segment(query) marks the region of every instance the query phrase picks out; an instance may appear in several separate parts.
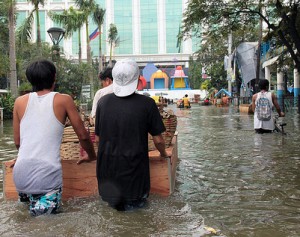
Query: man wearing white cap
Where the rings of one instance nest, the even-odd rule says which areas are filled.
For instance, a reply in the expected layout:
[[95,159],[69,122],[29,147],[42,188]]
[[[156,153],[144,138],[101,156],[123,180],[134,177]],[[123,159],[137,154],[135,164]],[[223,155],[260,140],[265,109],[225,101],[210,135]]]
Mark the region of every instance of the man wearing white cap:
[[155,102],[152,98],[135,93],[138,84],[139,72],[139,68],[136,62],[130,59],[125,59],[117,62],[114,67],[112,72],[113,80],[113,93],[106,95],[99,100],[97,107],[96,114],[95,133],[99,138],[99,142],[97,164],[97,173],[99,193],[102,199],[107,202],[114,208],[120,211],[130,210],[137,207],[143,207],[149,194],[150,188],[150,178],[148,148],[148,133],[152,134],[154,143],[162,157],[167,157],[164,140],[161,134],[166,130]]

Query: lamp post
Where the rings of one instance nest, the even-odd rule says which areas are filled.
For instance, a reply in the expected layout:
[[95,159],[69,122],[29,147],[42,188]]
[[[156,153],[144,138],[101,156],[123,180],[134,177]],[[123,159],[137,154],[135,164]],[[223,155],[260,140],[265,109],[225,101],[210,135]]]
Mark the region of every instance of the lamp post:
[[53,61],[57,61],[58,60],[60,56],[60,52],[59,43],[62,39],[64,37],[65,31],[63,28],[57,27],[52,27],[48,29],[47,32],[48,33],[53,44],[52,49],[52,59]]

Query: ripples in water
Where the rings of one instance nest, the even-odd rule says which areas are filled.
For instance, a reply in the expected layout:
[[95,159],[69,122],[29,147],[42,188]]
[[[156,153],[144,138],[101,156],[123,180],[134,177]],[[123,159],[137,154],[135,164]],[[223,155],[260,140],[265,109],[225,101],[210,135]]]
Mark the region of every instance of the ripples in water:
[[[174,110],[178,116],[178,129],[179,159],[175,191],[173,195],[167,198],[151,195],[148,206],[144,209],[126,213],[117,212],[108,207],[97,198],[73,200],[64,203],[63,212],[55,216],[34,218],[29,217],[26,208],[20,203],[0,201],[0,236],[7,236],[229,236],[246,237],[250,236],[265,237],[298,237],[300,232],[300,176],[299,115],[289,112],[286,118],[288,136],[283,136],[279,134],[255,134],[253,130],[253,115],[240,114],[235,107],[219,108],[212,106],[193,106],[191,110]],[[3,149],[1,138],[0,159],[5,160],[15,156],[15,148],[6,142]]]

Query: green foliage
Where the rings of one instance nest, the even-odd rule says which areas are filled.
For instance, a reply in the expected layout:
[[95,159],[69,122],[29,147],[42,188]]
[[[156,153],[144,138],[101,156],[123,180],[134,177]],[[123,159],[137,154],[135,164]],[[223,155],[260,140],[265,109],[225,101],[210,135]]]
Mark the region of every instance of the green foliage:
[[7,4],[6,4],[3,2],[1,2],[0,5],[0,77],[6,77],[9,72],[9,57],[8,59],[9,51],[9,46],[8,48],[9,43],[9,39],[8,22],[8,11]]
[[190,87],[194,89],[199,89],[201,84],[203,80],[202,79],[202,65],[200,61],[196,61],[191,58],[190,57],[189,66],[189,77]]
[[[300,49],[300,12],[299,1],[285,1],[281,0],[273,1],[262,1],[252,0],[239,0],[235,1],[219,0],[215,1],[207,0],[190,0],[184,14],[183,23],[182,36],[189,37],[191,32],[196,32],[199,37],[209,45],[213,44],[209,41],[218,41],[219,45],[225,45],[222,41],[226,40],[228,34],[232,32],[234,41],[233,47],[243,41],[258,41],[258,34],[251,29],[258,29],[260,17],[267,27],[265,41],[275,37],[277,47],[285,46],[285,54],[289,53],[299,72],[300,70],[300,59],[299,55]],[[237,41],[236,37],[237,33],[240,37]],[[264,14],[261,13],[260,9],[263,9]]]
[[12,94],[4,94],[0,95],[0,107],[3,108],[3,115],[4,119],[12,119],[13,115],[13,110],[15,99],[10,95]]
[[211,87],[211,83],[209,79],[206,79],[205,81],[201,83],[200,89],[203,90],[207,90],[208,91]]
[[87,76],[88,72],[92,70],[94,72],[93,75],[94,80],[92,81],[97,81],[97,72],[88,65],[89,64],[84,63],[78,64],[74,64],[64,59],[61,59],[59,63],[57,65],[57,77],[58,91],[61,93],[69,94],[70,95],[76,100],[81,100],[81,89],[82,85],[90,84]]
[[21,91],[21,93],[24,92],[28,92],[32,91],[32,85],[27,81],[25,81],[21,83],[18,89],[20,93]]

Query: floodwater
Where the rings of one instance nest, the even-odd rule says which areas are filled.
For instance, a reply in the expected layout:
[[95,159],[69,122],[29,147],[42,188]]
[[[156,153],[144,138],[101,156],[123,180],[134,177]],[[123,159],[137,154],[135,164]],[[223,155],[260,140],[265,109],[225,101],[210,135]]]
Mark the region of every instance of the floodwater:
[[[26,208],[22,203],[0,200],[0,236],[180,236],[185,236],[288,237],[300,236],[300,131],[299,115],[295,112],[289,111],[284,119],[287,124],[285,130],[289,133],[285,136],[277,133],[269,134],[255,134],[253,130],[253,115],[239,114],[236,107],[217,108],[213,106],[205,106],[193,105],[191,110],[182,110],[172,107],[178,117],[178,129],[179,159],[175,191],[170,197],[165,198],[155,195],[150,195],[148,207],[131,212],[118,212],[110,208],[97,197],[73,200],[63,203],[63,212],[59,214],[34,218],[29,216]],[[0,129],[0,162],[14,158],[16,154],[13,142],[11,121],[6,121]],[[0,184],[4,176],[0,170]],[[2,195],[2,185],[0,185],[0,195]]]

